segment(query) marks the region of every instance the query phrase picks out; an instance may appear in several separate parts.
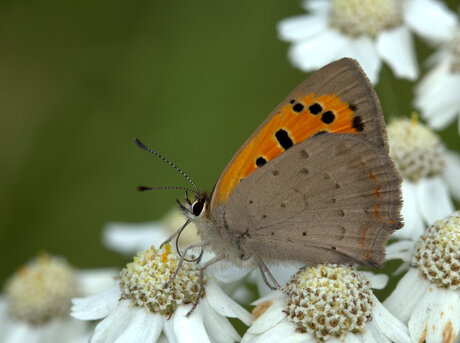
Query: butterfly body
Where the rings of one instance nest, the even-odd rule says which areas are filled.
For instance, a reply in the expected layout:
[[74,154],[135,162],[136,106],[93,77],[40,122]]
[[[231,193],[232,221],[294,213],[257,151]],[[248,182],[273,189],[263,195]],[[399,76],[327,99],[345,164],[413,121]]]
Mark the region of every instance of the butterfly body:
[[220,176],[210,198],[199,198],[199,210],[194,209],[192,204],[185,211],[198,228],[203,244],[207,245],[219,256],[236,265],[253,265],[261,262],[298,261],[306,264],[319,263],[356,263],[372,267],[380,266],[384,260],[384,246],[389,235],[402,225],[400,216],[401,202],[400,179],[389,156],[382,111],[377,97],[364,73],[356,61],[346,58],[327,65],[302,83],[277,107],[238,151]]

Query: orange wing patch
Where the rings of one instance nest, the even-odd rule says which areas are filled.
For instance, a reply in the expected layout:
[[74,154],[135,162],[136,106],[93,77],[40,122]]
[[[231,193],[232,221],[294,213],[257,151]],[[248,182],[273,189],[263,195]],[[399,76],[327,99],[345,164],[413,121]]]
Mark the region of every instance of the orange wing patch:
[[291,99],[289,103],[282,107],[279,113],[275,114],[272,118],[246,146],[240,153],[229,167],[223,176],[218,188],[214,190],[217,203],[225,202],[227,198],[239,182],[257,169],[278,156],[291,146],[303,141],[320,132],[347,133],[355,133],[363,130],[363,125],[359,116],[355,116],[355,106],[342,101],[336,94],[327,94],[319,96],[309,94],[299,99]]

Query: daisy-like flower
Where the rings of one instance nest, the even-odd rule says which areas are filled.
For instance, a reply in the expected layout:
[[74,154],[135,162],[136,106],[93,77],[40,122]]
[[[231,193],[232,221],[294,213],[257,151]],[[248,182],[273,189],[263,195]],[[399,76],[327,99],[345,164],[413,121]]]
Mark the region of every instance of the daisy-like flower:
[[172,252],[168,244],[158,251],[153,247],[137,255],[121,272],[121,280],[118,285],[104,292],[85,298],[73,299],[72,316],[84,320],[104,319],[96,326],[90,342],[140,342],[153,343],[165,338],[171,343],[180,342],[236,342],[241,339],[226,317],[238,318],[248,326],[252,316],[227,296],[212,280],[206,280],[204,290],[197,306],[191,314],[187,316],[199,296],[200,282],[200,273],[195,264],[185,261],[173,282],[167,283],[175,271],[180,258],[177,254]]
[[460,210],[451,215],[434,223],[420,238],[416,243],[413,261],[417,266],[410,269],[399,282],[395,290],[384,302],[385,306],[402,321],[408,324],[409,332],[413,342],[438,343],[436,342],[453,343],[460,330]]
[[454,29],[456,24],[456,17],[441,1],[433,0],[304,0],[304,6],[310,13],[281,21],[278,26],[279,38],[293,43],[289,50],[289,58],[294,65],[304,71],[312,71],[342,57],[351,57],[357,59],[372,82],[377,83],[382,61],[386,62],[398,77],[414,80],[418,75],[418,69],[411,30],[428,40],[436,42],[448,37]]
[[256,302],[257,306],[253,311],[255,320],[243,338],[242,343],[263,342],[297,342],[301,343],[326,342],[410,342],[407,327],[387,311],[384,307],[372,293],[369,281],[350,267],[333,265],[320,265],[311,268],[299,270],[288,283],[286,288],[288,296],[276,291]]
[[453,212],[454,208],[450,195],[460,200],[458,180],[460,173],[460,159],[457,153],[448,151],[438,136],[427,127],[419,122],[415,116],[411,119],[401,119],[395,120],[387,126],[390,150],[390,154],[394,161],[403,179],[402,186],[403,205],[402,212],[405,224],[403,229],[396,231],[393,235],[398,238],[417,240],[423,232],[424,223],[430,225],[436,220]]
[[74,319],[69,316],[71,302],[71,298],[83,294],[89,294],[97,289],[96,282],[107,286],[113,277],[112,272],[81,272],[74,269],[62,258],[42,254],[18,270],[6,283],[4,295],[0,297],[0,342],[10,343],[23,342],[82,342],[88,339],[89,332],[85,324]]
[[[416,87],[415,94],[414,105],[420,110],[423,117],[433,129],[438,130],[443,129],[460,116],[460,98],[458,92],[460,88],[460,26],[457,26],[456,32],[451,35],[449,41],[430,59],[434,66],[430,72],[424,77]],[[460,119],[458,122],[458,131],[460,135]]]

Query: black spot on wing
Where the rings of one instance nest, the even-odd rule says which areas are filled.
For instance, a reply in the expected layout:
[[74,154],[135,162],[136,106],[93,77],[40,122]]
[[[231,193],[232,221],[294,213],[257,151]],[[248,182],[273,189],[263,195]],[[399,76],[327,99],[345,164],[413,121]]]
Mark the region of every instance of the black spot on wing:
[[320,113],[323,109],[321,105],[317,103],[313,103],[313,104],[309,106],[309,110],[311,114],[316,115]]
[[285,150],[286,150],[293,146],[293,142],[289,135],[287,131],[283,129],[279,129],[275,134],[277,140],[281,147]]
[[355,130],[359,132],[362,132],[364,129],[364,122],[363,124],[361,116],[355,116],[353,119],[352,125]]
[[258,168],[259,166],[259,168],[266,164],[267,162],[267,160],[263,157],[258,157],[256,160],[256,164]]

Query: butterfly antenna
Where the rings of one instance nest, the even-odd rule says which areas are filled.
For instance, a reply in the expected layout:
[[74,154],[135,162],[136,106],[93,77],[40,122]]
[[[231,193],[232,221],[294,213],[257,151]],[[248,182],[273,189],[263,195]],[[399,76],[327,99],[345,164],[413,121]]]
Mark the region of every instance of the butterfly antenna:
[[199,196],[200,196],[200,193],[196,185],[187,174],[174,164],[165,157],[157,152],[149,148],[136,138],[134,141],[138,146],[144,150],[153,154],[168,164],[175,169],[185,177],[190,183],[194,188],[196,191],[192,192]]
[[197,195],[198,195],[195,191],[194,189],[189,188],[185,187],[167,186],[149,187],[145,186],[138,186],[137,189],[139,191],[147,191],[166,190],[180,190],[189,191]]

